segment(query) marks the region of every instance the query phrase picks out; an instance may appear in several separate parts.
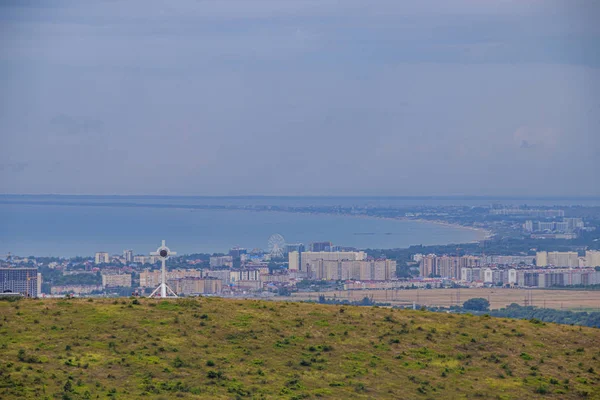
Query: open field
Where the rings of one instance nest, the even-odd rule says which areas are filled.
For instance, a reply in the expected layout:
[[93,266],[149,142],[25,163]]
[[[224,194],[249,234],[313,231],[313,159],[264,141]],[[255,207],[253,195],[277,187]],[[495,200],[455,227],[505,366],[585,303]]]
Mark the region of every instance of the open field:
[[479,398],[510,399],[537,398],[600,398],[600,329],[525,321],[373,307],[332,306],[294,302],[271,302],[212,298],[166,300],[96,299],[0,301],[0,398],[73,399],[96,398],[128,399],[133,398],[300,399],[309,398],[352,399],[456,399]]
[[334,298],[353,301],[361,300],[366,296],[373,296],[374,301],[403,305],[415,303],[428,306],[440,306],[447,307],[453,305],[458,305],[471,298],[481,297],[489,300],[492,309],[502,308],[512,303],[516,303],[520,305],[526,305],[525,300],[530,294],[533,306],[560,309],[569,309],[576,310],[582,307],[586,311],[600,311],[600,291],[550,290],[532,289],[534,290],[497,288],[477,288],[475,289],[435,289],[403,290],[364,290],[338,291],[315,293],[294,293],[293,297],[297,300],[317,300],[320,295],[324,295],[328,298]]

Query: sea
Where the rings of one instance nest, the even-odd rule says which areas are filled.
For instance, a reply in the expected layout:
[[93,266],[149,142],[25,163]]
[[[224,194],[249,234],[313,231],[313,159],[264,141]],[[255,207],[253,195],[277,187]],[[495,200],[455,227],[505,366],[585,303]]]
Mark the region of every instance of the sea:
[[[160,246],[162,240],[166,240],[169,247],[180,254],[227,252],[232,247],[268,249],[268,238],[274,234],[281,234],[287,243],[308,243],[316,241],[331,241],[335,245],[361,248],[401,248],[420,244],[427,245],[472,242],[483,238],[484,232],[456,226],[450,226],[427,222],[395,220],[355,216],[297,213],[288,212],[193,208],[197,206],[239,207],[244,206],[331,206],[384,207],[454,205],[487,205],[500,202],[509,205],[525,204],[558,205],[574,204],[572,199],[523,199],[400,197],[221,197],[111,196],[0,195],[0,256],[9,253],[21,256],[90,256],[99,251],[115,254],[131,248],[135,254],[147,254]],[[575,203],[585,205],[599,205],[600,199],[584,199]]]

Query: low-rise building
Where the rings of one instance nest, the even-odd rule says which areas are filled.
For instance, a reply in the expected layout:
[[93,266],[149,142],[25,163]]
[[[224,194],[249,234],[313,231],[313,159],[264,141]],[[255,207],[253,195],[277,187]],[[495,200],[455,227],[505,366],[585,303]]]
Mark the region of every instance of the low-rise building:
[[[158,286],[161,282],[161,270],[149,270],[147,269],[140,273],[140,287],[154,287]],[[195,277],[199,278],[203,276],[202,270],[188,269],[179,269],[175,270],[167,271],[166,274],[167,281],[171,279],[178,279],[191,277]]]
[[101,292],[103,289],[103,287],[99,285],[58,285],[56,286],[52,286],[50,290],[52,295],[73,293],[71,294],[80,295],[89,294],[93,292]]
[[131,287],[132,283],[132,278],[131,274],[102,274],[102,288],[113,287]]
[[218,294],[222,292],[222,282],[220,279],[207,277],[203,278],[199,277],[184,277],[182,278],[177,278],[168,280],[168,284],[177,294],[184,295]]

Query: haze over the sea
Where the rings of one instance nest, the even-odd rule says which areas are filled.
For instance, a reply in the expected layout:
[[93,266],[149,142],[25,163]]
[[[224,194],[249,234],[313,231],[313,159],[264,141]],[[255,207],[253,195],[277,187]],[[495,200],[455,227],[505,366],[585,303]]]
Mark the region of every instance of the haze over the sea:
[[[163,199],[143,197],[130,198],[31,196],[1,196],[0,201],[0,218],[3,222],[0,232],[0,254],[9,252],[23,256],[88,256],[99,250],[117,253],[130,248],[136,253],[145,254],[155,249],[164,238],[178,254],[224,252],[235,246],[266,249],[269,236],[275,233],[281,233],[288,243],[308,243],[314,241],[331,241],[337,245],[365,248],[396,248],[419,244],[463,243],[481,239],[484,233],[464,228],[412,221],[401,221],[351,216],[254,211],[148,207],[144,203],[168,205],[221,204],[229,205],[284,204],[302,205],[357,204],[373,204],[387,200],[372,198],[263,198],[251,199],[235,198],[217,199],[184,197]],[[118,206],[119,201],[129,206]],[[47,204],[53,201],[63,205]]]

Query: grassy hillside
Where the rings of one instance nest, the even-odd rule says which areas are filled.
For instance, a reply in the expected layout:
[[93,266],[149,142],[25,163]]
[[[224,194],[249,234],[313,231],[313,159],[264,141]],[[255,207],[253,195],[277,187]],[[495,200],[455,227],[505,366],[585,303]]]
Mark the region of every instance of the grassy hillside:
[[0,300],[0,398],[129,398],[342,398],[448,399],[471,398],[521,399],[526,398],[600,398],[600,330],[525,321],[375,308],[203,298],[168,300],[24,300],[12,303]]

